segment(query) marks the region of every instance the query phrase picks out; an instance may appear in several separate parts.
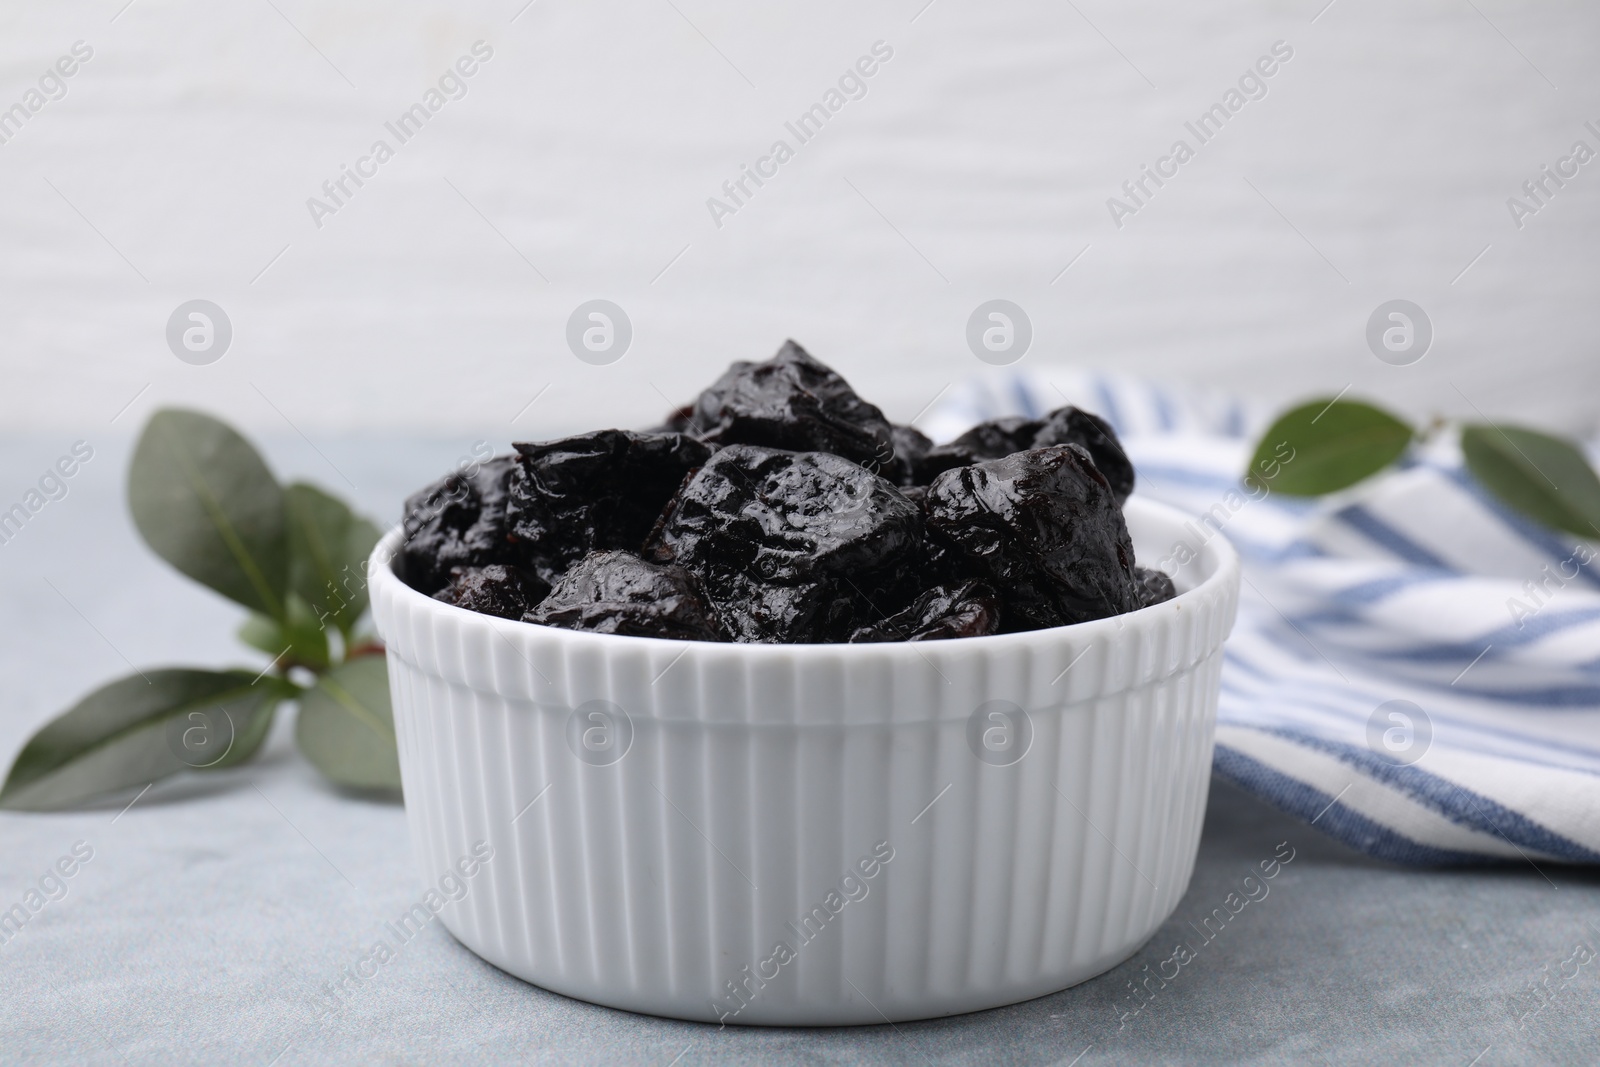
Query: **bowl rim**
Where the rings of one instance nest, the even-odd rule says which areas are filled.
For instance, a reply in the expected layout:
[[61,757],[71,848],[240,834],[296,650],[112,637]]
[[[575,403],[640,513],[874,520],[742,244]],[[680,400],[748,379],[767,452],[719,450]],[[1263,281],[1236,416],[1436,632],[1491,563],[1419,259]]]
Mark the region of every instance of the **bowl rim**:
[[[710,657],[738,657],[743,661],[779,658],[790,662],[825,657],[942,656],[971,651],[997,652],[1045,641],[1094,641],[1129,628],[1130,622],[1146,625],[1200,606],[1226,602],[1238,584],[1240,556],[1220,529],[1212,532],[1191,560],[1205,577],[1170,600],[1117,615],[1061,626],[1020,632],[919,642],[737,643],[598,633],[547,626],[479,613],[440,601],[409,586],[393,569],[404,528],[399,523],[382,536],[367,559],[367,575],[374,622],[387,645],[379,603],[390,596],[449,625],[487,625],[505,636],[596,649],[670,649]],[[1140,521],[1152,520],[1169,526],[1174,537],[1198,520],[1179,508],[1134,494],[1126,502]]]

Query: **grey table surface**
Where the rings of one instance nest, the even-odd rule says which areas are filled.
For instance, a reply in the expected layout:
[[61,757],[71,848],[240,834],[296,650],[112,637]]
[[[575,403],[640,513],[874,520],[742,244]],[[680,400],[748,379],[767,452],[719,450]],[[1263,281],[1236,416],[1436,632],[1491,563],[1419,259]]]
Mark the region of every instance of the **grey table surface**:
[[[65,888],[0,948],[0,1061],[126,1064],[539,1062],[676,1063],[978,1063],[1407,1062],[1477,1064],[1592,1062],[1599,1058],[1600,966],[1576,964],[1575,947],[1600,940],[1600,877],[1588,871],[1521,864],[1495,869],[1414,872],[1367,860],[1221,782],[1214,783],[1194,877],[1174,916],[1131,960],[1089,983],[1020,1005],[941,1021],[844,1029],[718,1028],[594,1007],[523,983],[480,961],[434,924],[337,1008],[320,990],[364,954],[383,923],[420,893],[401,807],[338,793],[293,754],[284,718],[259,762],[233,771],[160,783],[127,809],[128,796],[87,811],[46,815],[0,814],[0,910],[18,902],[63,855],[93,851]],[[232,642],[238,611],[173,574],[141,547],[122,510],[121,486],[132,427],[102,427],[93,461],[0,552],[0,667],[8,699],[0,710],[0,760],[9,761],[34,729],[89,687],[141,665],[251,662]],[[403,495],[468,451],[472,440],[294,439],[262,442],[276,469],[345,490],[373,515],[392,520]],[[28,436],[0,440],[0,492],[17,497],[72,440]],[[1258,861],[1290,848],[1294,856],[1261,900],[1248,904],[1203,945],[1194,926],[1224,903]],[[1191,964],[1149,997],[1132,992],[1183,941],[1200,946]]]

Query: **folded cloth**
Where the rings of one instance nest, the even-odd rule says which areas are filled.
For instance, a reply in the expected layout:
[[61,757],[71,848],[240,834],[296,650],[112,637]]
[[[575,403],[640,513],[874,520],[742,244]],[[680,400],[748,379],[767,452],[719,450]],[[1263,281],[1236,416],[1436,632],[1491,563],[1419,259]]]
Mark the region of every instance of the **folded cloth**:
[[1136,492],[1196,515],[1187,540],[1167,553],[1175,563],[1220,531],[1244,559],[1239,619],[1225,651],[1214,772],[1364,853],[1403,864],[1600,862],[1600,546],[1551,531],[1503,507],[1464,470],[1454,444],[1441,443],[1352,489],[1314,502],[1246,487],[1240,478],[1272,412],[1222,396],[1171,391],[1137,380],[1046,367],[954,386],[927,418],[925,431],[942,441],[980,420],[1003,415],[1038,415],[1068,402],[1102,415],[1115,426],[1138,473]]

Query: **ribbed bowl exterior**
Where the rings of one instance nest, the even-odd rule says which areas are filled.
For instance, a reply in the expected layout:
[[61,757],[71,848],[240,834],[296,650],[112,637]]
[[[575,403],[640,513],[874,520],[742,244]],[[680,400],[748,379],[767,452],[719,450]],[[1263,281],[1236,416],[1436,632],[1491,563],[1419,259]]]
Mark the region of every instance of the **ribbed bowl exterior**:
[[[508,973],[566,995],[623,1009],[714,1023],[836,1024],[915,1020],[1013,1003],[1075,984],[1125,960],[1174,910],[1192,871],[1208,789],[1221,655],[1237,602],[1237,558],[1218,536],[1180,574],[1181,597],[1137,613],[1053,630],[956,641],[840,646],[717,645],[587,634],[495,619],[438,603],[404,586],[389,564],[400,535],[393,531],[376,549],[370,572],[374,618],[386,643],[403,784],[415,853],[430,884],[475,850],[493,853],[440,915],[460,942]],[[1183,515],[1137,499],[1128,504],[1129,527],[1147,559],[1183,539]]]

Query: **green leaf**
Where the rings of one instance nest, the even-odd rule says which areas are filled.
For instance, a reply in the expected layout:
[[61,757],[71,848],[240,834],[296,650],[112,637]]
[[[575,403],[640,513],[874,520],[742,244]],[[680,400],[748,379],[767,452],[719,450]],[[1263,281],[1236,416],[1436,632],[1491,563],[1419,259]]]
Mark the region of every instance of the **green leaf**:
[[282,625],[275,620],[263,615],[252,612],[235,632],[240,642],[274,657],[281,655],[289,644]]
[[242,642],[273,657],[273,666],[284,668],[302,666],[319,671],[327,669],[332,662],[327,632],[317,617],[299,596],[291,592],[287,599],[287,620],[282,622],[252,612],[236,633]]
[[19,754],[0,792],[0,809],[49,810],[69,807],[100,795],[151,782],[182,770],[235,765],[255,753],[267,731],[275,705],[295,691],[287,682],[241,670],[215,671],[170,667],[120,679],[97,689],[34,735]]
[[1244,478],[1251,487],[1298,496],[1317,496],[1347,487],[1380,471],[1399,458],[1415,434],[1411,427],[1388,413],[1364,402],[1318,399],[1292,409],[1280,417],[1261,437]]
[[400,778],[385,658],[381,655],[365,655],[349,661],[320,677],[316,686],[302,694],[296,726],[296,739],[299,749],[318,770],[337,784],[356,788],[399,790]]
[[311,485],[296,482],[285,489],[289,534],[291,588],[308,604],[318,619],[334,623],[342,633],[347,635],[368,605],[365,562],[382,534],[374,524],[353,512],[344,502]]
[[152,416],[137,443],[128,476],[128,503],[137,529],[153,550],[184,574],[257,612],[282,619],[288,582],[288,547],[283,492],[254,447],[226,424],[198,412],[165,408]]
[[1462,428],[1461,443],[1467,467],[1486,488],[1508,506],[1552,528],[1592,540],[1600,539],[1600,480],[1579,447],[1563,439],[1520,427],[1470,424]]
[[256,711],[247,715],[242,725],[234,724],[232,744],[214,763],[203,760],[191,765],[191,769],[203,771],[210,770],[221,770],[237,766],[253,758],[259,751],[270,732],[279,705],[283,699],[293,696],[295,687],[280,682],[274,683],[280,686],[280,699],[265,703]]

